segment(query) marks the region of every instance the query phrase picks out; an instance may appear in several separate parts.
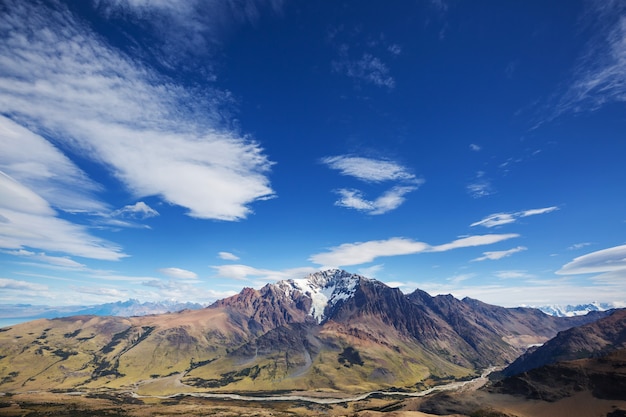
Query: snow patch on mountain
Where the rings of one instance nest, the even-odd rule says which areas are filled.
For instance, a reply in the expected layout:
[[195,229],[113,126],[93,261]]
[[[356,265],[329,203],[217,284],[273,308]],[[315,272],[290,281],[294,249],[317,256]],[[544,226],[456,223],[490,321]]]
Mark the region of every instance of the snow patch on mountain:
[[615,308],[622,308],[626,307],[626,303],[622,302],[603,303],[595,302],[590,303],[574,305],[555,305],[531,306],[540,310],[547,314],[558,317],[569,317],[585,315],[593,311],[604,311]]
[[312,303],[309,313],[320,324],[325,318],[324,313],[327,307],[334,307],[338,302],[351,298],[354,294],[358,286],[359,280],[366,278],[340,270],[335,269],[333,270],[323,271],[312,274],[305,278],[282,281],[276,284],[284,291],[286,296],[293,298],[296,291],[310,298]]

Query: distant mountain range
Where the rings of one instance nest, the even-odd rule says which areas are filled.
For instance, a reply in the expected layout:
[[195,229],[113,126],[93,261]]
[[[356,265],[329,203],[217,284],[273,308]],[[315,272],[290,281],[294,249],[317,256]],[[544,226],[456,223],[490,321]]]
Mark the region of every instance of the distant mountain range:
[[159,315],[124,317],[85,315],[24,323],[0,330],[0,391],[61,389],[74,390],[136,387],[139,392],[166,394],[198,390],[226,391],[321,390],[355,392],[394,387],[418,388],[450,380],[475,376],[488,366],[509,364],[524,352],[529,345],[545,342],[561,331],[595,321],[609,313],[597,312],[575,317],[554,317],[532,308],[503,308],[468,298],[460,300],[449,295],[433,297],[419,289],[407,295],[378,281],[339,270],[329,270],[298,279],[268,284],[259,290],[247,288],[206,308]]
[[44,318],[48,319],[71,316],[82,315],[115,316],[126,317],[168,313],[180,311],[186,309],[196,309],[203,308],[203,305],[196,303],[170,301],[148,302],[141,302],[137,300],[131,299],[130,300],[96,305],[84,306],[67,306],[57,307],[40,305],[20,304],[0,304],[0,327],[3,327],[33,320]]
[[613,309],[626,307],[626,303],[604,303],[592,302],[592,303],[573,305],[554,305],[536,306],[536,308],[550,315],[560,317],[568,317],[584,315],[593,311],[604,311]]
[[[80,315],[112,316],[127,317],[169,313],[188,309],[193,310],[203,308],[207,306],[197,303],[170,301],[166,300],[154,302],[141,302],[135,299],[95,305],[75,306],[54,306],[23,304],[0,304],[0,328],[42,318],[49,319]],[[531,306],[549,315],[559,317],[568,317],[581,316],[594,311],[603,311],[624,307],[626,303],[603,303],[593,302],[588,304],[570,305],[557,305]],[[318,319],[323,315],[323,305],[312,306]],[[319,303],[327,297],[323,294],[315,296],[314,303]],[[325,293],[331,289],[324,289]],[[330,300],[332,304],[335,300]]]

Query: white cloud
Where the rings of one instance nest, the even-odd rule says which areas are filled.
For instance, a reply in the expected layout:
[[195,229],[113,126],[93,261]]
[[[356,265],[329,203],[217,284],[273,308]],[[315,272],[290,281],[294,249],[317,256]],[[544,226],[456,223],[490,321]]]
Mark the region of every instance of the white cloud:
[[520,236],[517,234],[489,234],[487,235],[478,235],[461,238],[449,243],[432,247],[430,251],[435,252],[441,252],[460,248],[480,246],[492,244]]
[[600,284],[588,285],[573,285],[566,281],[544,280],[546,281],[530,283],[525,282],[518,286],[497,284],[471,285],[458,285],[435,283],[418,283],[416,286],[432,295],[445,294],[451,294],[460,299],[467,297],[477,299],[490,304],[508,307],[515,307],[523,305],[530,305],[571,304],[588,303],[593,301],[604,302],[624,301],[626,297],[626,287],[622,286]]
[[81,287],[77,287],[72,289],[79,293],[84,294],[97,295],[100,303],[103,301],[100,297],[105,297],[112,301],[118,301],[122,299],[126,299],[130,298],[128,291],[121,290],[117,288],[101,287]]
[[492,227],[501,226],[507,224],[514,223],[516,220],[516,215],[509,213],[495,213],[497,214],[492,214],[481,220],[470,225],[471,227],[478,226],[482,226],[490,228]]
[[622,245],[593,252],[576,258],[562,267],[556,273],[562,275],[589,274],[602,273],[615,273],[620,274],[622,278],[626,278],[626,245]]
[[41,136],[32,132],[0,114],[0,147],[2,151],[0,155],[0,170],[35,192],[52,206],[65,211],[72,212],[84,211],[92,213],[106,210],[106,204],[96,199],[93,194],[102,188],[93,181],[56,147]]
[[351,176],[363,181],[375,183],[387,181],[411,181],[416,180],[415,176],[405,167],[393,161],[382,159],[377,159],[343,155],[339,156],[331,156],[323,158],[321,161],[332,169],[338,170],[342,175]]
[[241,264],[230,264],[226,265],[212,266],[216,271],[219,277],[246,281],[250,280],[269,281],[277,281],[289,279],[298,279],[304,276],[318,271],[319,269],[310,267],[292,268],[293,269],[277,270],[263,269]]
[[140,201],[133,205],[127,205],[122,208],[117,210],[112,213],[113,216],[118,216],[135,218],[144,219],[152,217],[159,216],[159,213],[155,210],[142,201]]
[[232,253],[228,252],[219,252],[218,255],[221,259],[225,260],[236,261],[240,259],[240,258]]
[[425,252],[441,252],[460,248],[486,245],[517,237],[517,234],[507,234],[497,235],[491,235],[471,236],[459,239],[447,244],[432,246],[424,242],[420,242],[405,238],[396,237],[385,240],[381,240],[353,243],[345,243],[333,248],[329,251],[312,255],[309,259],[311,262],[328,267],[336,267],[362,264],[374,261],[378,257],[415,254]]
[[342,197],[337,201],[336,200],[335,205],[342,207],[350,208],[362,211],[369,212],[374,211],[374,202],[372,201],[365,200],[361,191],[353,189],[340,189],[335,191]]
[[35,248],[53,252],[62,252],[75,256],[97,259],[110,260],[118,260],[126,256],[118,246],[89,234],[86,228],[57,217],[55,212],[44,199],[26,187],[11,178],[0,172],[0,214],[4,220],[0,222],[0,248],[9,249]]
[[[0,196],[3,196],[0,200],[0,206],[3,210],[10,211],[21,211],[29,214],[43,216],[51,216],[55,214],[54,210],[48,205],[47,201],[39,196],[39,195],[4,173],[0,170]],[[10,219],[4,215],[4,223],[9,223]]]
[[340,189],[336,191],[341,197],[334,205],[342,207],[350,208],[365,212],[372,215],[377,215],[384,214],[397,208],[405,202],[404,195],[417,189],[417,187],[411,186],[397,186],[385,192],[380,196],[374,200],[366,200],[363,196],[361,191],[352,189]]
[[378,257],[404,255],[413,254],[426,251],[430,246],[426,243],[414,241],[410,239],[396,237],[392,239],[353,243],[345,243],[339,246],[332,248],[329,252],[319,253],[311,256],[309,260],[314,263],[328,267],[335,267],[351,265],[356,265],[371,262]]
[[567,248],[569,250],[578,250],[584,248],[584,247],[592,245],[592,243],[588,242],[580,242],[582,243],[578,243],[574,244]]
[[494,275],[499,278],[502,279],[520,279],[535,278],[534,275],[530,274],[529,273],[525,271],[515,270],[508,270],[504,271],[497,271]]
[[342,188],[335,191],[340,195],[340,199],[334,205],[358,210],[373,215],[384,214],[397,208],[405,202],[405,195],[416,190],[424,183],[424,179],[418,179],[405,167],[395,162],[389,160],[358,157],[344,155],[340,156],[325,157],[321,161],[332,169],[338,170],[342,175],[349,176],[368,183],[377,183],[389,181],[397,181],[402,183],[391,188],[375,199],[371,200],[366,199],[362,191],[355,189],[348,189]]
[[481,179],[481,180],[468,184],[466,187],[467,192],[474,198],[479,198],[488,196],[494,193],[490,180],[486,179]]
[[494,194],[494,190],[490,179],[486,175],[485,171],[478,171],[475,176],[475,177],[466,187],[466,191],[474,198],[480,198],[488,196]]
[[576,250],[584,248],[584,247],[592,245],[592,243],[590,242],[582,242],[580,243],[575,243],[571,246],[566,249],[569,250]]
[[165,299],[174,301],[197,302],[205,305],[230,296],[234,295],[239,291],[229,290],[222,290],[208,289],[201,286],[195,285],[185,281],[174,281],[150,280],[142,283],[143,287],[147,287],[147,291],[138,291],[133,297],[137,298],[148,299],[156,301],[161,301]]
[[44,285],[32,283],[31,282],[14,280],[12,279],[0,278],[0,288],[4,290],[17,290],[21,291],[25,290],[30,291],[44,291],[48,289],[48,287]]
[[566,113],[575,113],[596,110],[608,103],[626,101],[626,4],[622,1],[597,1],[588,3],[589,11],[585,17],[593,20],[586,22],[595,33],[588,37],[585,53],[581,55],[575,68],[567,89],[555,106],[551,119]]
[[460,274],[447,278],[447,281],[451,282],[453,285],[457,285],[464,281],[470,280],[470,279],[475,277],[477,275],[473,273],[467,273],[465,274]]
[[136,197],[158,196],[170,203],[187,208],[190,216],[198,218],[233,220],[245,218],[251,211],[249,203],[274,196],[266,175],[271,165],[259,145],[245,136],[221,128],[220,107],[228,95],[219,91],[192,92],[170,82],[106,45],[61,5],[55,10],[25,2],[15,2],[5,12],[0,31],[3,41],[0,46],[0,110],[22,125],[32,126],[37,131],[44,131],[73,152],[105,167]]
[[536,215],[549,213],[558,210],[559,207],[553,206],[551,207],[533,209],[511,213],[498,213],[492,214],[479,221],[472,223],[469,227],[480,226],[490,228],[516,222],[518,218],[521,218]]
[[50,256],[42,252],[40,253],[36,253],[22,249],[12,251],[6,251],[5,253],[18,256],[26,257],[37,261],[56,266],[64,268],[75,269],[81,269],[85,268],[85,265],[75,261],[68,257],[64,257]]
[[527,248],[522,246],[518,246],[518,247],[507,250],[501,251],[495,251],[483,252],[483,256],[478,258],[473,259],[472,261],[497,260],[510,256],[515,253],[527,250]]
[[558,207],[554,206],[553,206],[551,207],[550,207],[535,209],[526,210],[518,213],[515,213],[521,217],[526,217],[534,215],[549,213],[558,210]]
[[475,144],[474,145],[473,143],[469,145],[470,149],[473,151],[477,152],[481,150],[481,147],[479,145]]
[[179,268],[174,267],[162,268],[158,271],[171,278],[187,280],[194,280],[198,278],[197,274],[191,271]]

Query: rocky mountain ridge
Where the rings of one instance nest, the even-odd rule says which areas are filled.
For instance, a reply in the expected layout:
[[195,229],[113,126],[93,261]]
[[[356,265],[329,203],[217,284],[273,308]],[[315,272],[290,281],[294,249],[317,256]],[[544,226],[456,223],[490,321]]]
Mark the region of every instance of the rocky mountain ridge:
[[596,321],[582,326],[576,327],[560,332],[553,338],[542,345],[526,352],[506,368],[503,373],[509,376],[528,371],[535,368],[560,362],[601,357],[620,349],[626,349],[626,309],[611,310],[607,316]]
[[128,318],[85,316],[30,322],[0,331],[0,391],[27,389],[79,389],[139,387],[144,392],[164,394],[178,390],[183,386],[186,390],[257,391],[283,389],[320,389],[358,392],[389,387],[412,387],[433,384],[439,381],[473,376],[489,365],[503,365],[512,361],[530,344],[544,342],[562,330],[596,320],[602,315],[567,318],[552,317],[533,309],[510,309],[490,305],[468,298],[459,300],[451,296],[431,296],[419,290],[407,295],[378,281],[339,270],[329,270],[298,279],[269,284],[258,290],[247,288],[206,308],[161,315]]
[[543,345],[527,352],[502,371],[507,377],[494,384],[490,391],[507,394],[522,395],[527,398],[554,401],[569,397],[583,391],[588,391],[597,399],[626,401],[626,309],[612,311],[609,315],[591,323],[563,331]]

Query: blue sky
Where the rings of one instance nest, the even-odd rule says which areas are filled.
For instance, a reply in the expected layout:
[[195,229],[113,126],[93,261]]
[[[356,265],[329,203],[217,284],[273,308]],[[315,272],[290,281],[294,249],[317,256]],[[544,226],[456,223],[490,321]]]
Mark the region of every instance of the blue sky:
[[145,301],[172,299],[205,303],[279,279],[296,278],[329,266],[379,279],[408,293],[418,287],[432,294],[451,293],[505,306],[626,301],[626,4],[620,1],[401,1],[397,2],[238,0],[177,2],[117,0],[23,2],[7,0],[0,2],[0,302],[63,305],[101,303],[133,298]]

